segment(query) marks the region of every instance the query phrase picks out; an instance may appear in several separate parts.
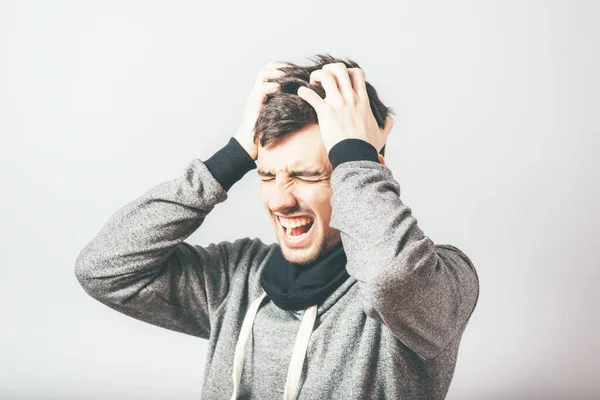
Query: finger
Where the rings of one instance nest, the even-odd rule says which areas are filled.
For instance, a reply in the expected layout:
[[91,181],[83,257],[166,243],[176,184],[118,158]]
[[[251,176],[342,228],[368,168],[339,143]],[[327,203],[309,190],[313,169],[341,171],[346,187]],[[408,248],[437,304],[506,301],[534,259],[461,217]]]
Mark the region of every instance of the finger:
[[282,76],[285,74],[283,71],[275,69],[272,70],[264,69],[259,72],[259,73],[256,80],[257,83],[263,82],[277,78]]
[[326,103],[318,94],[311,89],[305,86],[301,86],[298,88],[297,95],[299,96],[310,104],[318,113]]
[[318,82],[322,85],[325,90],[326,94],[326,98],[335,102],[342,102],[342,96],[338,88],[337,83],[332,73],[326,70],[320,69],[312,72],[310,76],[310,83],[314,83]]
[[334,77],[336,81],[338,89],[343,97],[349,102],[354,100],[355,96],[351,81],[349,75],[347,67],[342,63],[333,63],[324,65],[322,69],[331,73]]
[[275,93],[280,90],[280,85],[275,82],[261,82],[255,87],[254,94],[251,98],[253,99],[252,102],[257,101],[263,104],[268,95]]
[[276,92],[280,89],[280,84],[275,82],[263,82],[261,86],[262,90],[261,91],[266,94],[272,94]]
[[352,85],[354,91],[358,99],[363,100],[368,100],[368,95],[366,87],[365,75],[363,70],[359,68],[349,68],[348,71]]
[[266,82],[264,83],[263,84],[262,90],[263,94],[262,101],[264,104],[268,96],[275,93],[280,91],[281,87],[279,83],[273,82]]
[[279,77],[285,74],[285,73],[286,72],[282,71],[282,68],[293,66],[291,64],[283,62],[273,62],[268,64],[265,68],[267,77],[268,78],[274,78]]
[[276,78],[283,76],[286,73],[282,71],[279,68],[288,67],[292,65],[282,62],[271,62],[266,65],[259,73],[256,80],[259,82],[261,82]]
[[276,69],[272,70],[266,70],[263,76],[263,81],[266,81],[275,79],[285,75],[285,71],[284,73],[283,71]]

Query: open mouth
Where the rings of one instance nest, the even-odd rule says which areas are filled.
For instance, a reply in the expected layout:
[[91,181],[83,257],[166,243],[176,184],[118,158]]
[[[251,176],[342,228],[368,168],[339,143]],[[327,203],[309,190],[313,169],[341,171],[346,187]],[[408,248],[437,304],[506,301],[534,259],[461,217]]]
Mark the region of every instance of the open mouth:
[[284,231],[286,237],[291,240],[296,241],[300,240],[308,235],[314,223],[314,219],[308,217],[290,218],[278,217],[279,222],[281,226]]

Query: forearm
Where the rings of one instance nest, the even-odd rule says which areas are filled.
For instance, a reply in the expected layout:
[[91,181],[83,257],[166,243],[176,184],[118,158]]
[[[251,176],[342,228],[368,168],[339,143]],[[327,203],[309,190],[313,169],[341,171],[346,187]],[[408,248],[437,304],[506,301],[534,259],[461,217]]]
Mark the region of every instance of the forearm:
[[76,274],[82,284],[90,294],[101,296],[107,301],[118,302],[134,296],[155,278],[161,266],[173,252],[175,248],[200,227],[205,218],[215,205],[224,201],[227,197],[226,190],[250,169],[255,162],[249,163],[236,153],[235,143],[230,142],[204,163],[197,159],[192,161],[181,176],[158,185],[117,211],[107,222],[93,240],[89,242],[79,254],[76,264]]
[[446,346],[465,324],[473,309],[478,295],[478,283],[475,269],[463,252],[451,246],[437,246],[423,233],[411,211],[400,199],[400,188],[387,167],[365,158],[361,160],[349,160],[336,166],[332,176],[332,207],[331,226],[340,230],[348,261],[348,272],[358,280],[361,286],[367,314],[385,323],[400,340],[424,358],[433,358]]

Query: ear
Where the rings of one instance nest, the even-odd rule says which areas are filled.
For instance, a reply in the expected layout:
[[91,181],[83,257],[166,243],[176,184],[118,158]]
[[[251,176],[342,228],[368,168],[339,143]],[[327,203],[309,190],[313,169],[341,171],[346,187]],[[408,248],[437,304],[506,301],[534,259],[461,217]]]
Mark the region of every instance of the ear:
[[378,154],[378,157],[379,161],[382,165],[386,165],[385,162],[384,156],[380,154]]

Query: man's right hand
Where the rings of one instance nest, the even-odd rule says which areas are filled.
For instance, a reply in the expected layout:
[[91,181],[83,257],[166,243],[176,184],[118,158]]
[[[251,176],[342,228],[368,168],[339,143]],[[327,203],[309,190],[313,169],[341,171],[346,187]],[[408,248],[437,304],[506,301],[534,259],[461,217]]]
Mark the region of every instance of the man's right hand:
[[270,62],[259,73],[249,97],[246,103],[245,109],[236,133],[234,137],[246,151],[254,161],[256,160],[258,152],[258,145],[254,141],[254,128],[261,109],[268,94],[276,93],[280,88],[280,85],[275,82],[266,82],[270,79],[281,77],[284,73],[278,69],[290,65],[282,62]]

